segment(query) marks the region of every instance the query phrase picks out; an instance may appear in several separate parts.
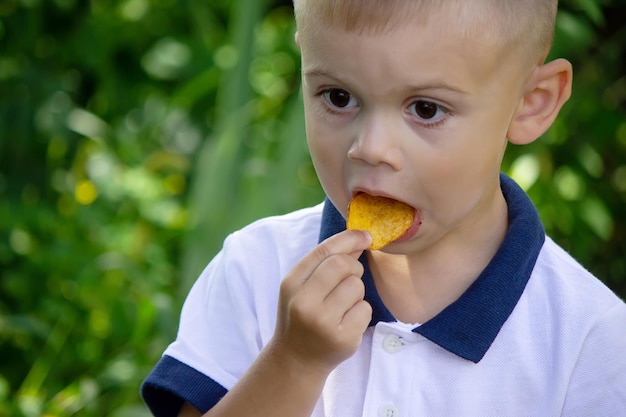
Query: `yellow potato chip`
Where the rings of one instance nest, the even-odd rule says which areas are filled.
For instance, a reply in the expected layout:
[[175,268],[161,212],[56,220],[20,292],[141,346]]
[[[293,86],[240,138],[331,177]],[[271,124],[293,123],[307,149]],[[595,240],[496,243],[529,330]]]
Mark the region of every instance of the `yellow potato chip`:
[[368,249],[375,250],[380,249],[390,243],[402,236],[413,224],[415,214],[415,210],[410,206],[404,203],[386,197],[374,196],[364,193],[358,193],[350,202],[348,209],[347,228],[351,230],[366,230],[372,235],[372,241],[371,245]]

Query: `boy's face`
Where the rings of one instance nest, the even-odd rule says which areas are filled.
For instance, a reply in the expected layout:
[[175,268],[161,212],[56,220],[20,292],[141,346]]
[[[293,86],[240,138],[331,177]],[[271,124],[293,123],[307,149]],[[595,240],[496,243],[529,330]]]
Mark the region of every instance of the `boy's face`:
[[529,71],[516,64],[514,52],[462,37],[442,16],[434,13],[425,25],[403,25],[385,34],[363,35],[325,27],[314,34],[300,33],[307,140],[318,176],[327,195],[345,218],[349,199],[359,191],[391,197],[416,207],[422,225],[408,241],[387,246],[386,252],[406,253],[428,247],[446,237],[468,238],[477,228],[488,227],[494,216],[501,216],[504,206],[499,184],[500,163],[504,152],[508,125],[522,98]]

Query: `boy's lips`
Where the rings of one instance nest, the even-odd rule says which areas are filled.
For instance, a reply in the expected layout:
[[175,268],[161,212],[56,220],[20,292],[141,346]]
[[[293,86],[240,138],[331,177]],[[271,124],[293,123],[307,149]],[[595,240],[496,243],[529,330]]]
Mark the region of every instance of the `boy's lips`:
[[397,239],[392,243],[399,243],[404,242],[409,240],[415,236],[419,230],[422,223],[421,215],[419,210],[415,209],[414,217],[413,222],[403,235]]

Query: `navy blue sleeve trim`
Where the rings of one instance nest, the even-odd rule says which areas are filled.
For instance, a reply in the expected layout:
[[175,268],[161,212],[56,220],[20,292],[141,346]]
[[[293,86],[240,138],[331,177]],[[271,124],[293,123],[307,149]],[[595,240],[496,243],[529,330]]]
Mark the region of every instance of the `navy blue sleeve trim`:
[[176,417],[184,402],[190,403],[204,414],[210,409],[227,393],[226,389],[209,377],[172,357],[164,355],[141,385],[141,396],[155,417]]

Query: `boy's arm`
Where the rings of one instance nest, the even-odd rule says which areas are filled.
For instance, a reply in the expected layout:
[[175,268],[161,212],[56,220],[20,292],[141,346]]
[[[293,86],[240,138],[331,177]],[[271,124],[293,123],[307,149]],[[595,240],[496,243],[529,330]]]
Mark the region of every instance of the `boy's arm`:
[[[281,284],[276,327],[273,337],[238,383],[210,410],[206,413],[204,417],[271,416],[309,416],[316,404],[328,374],[340,363],[349,357],[357,350],[371,317],[371,307],[364,300],[364,287],[361,279],[363,268],[358,259],[363,250],[369,246],[371,238],[364,232],[345,231],[326,240],[303,258],[290,272]],[[184,417],[201,415],[191,406],[186,404],[178,415]]]
[[[264,349],[248,371],[229,393],[208,412],[203,417],[216,416],[310,416],[320,394],[326,378],[326,374],[311,372],[296,361],[281,357],[269,349]],[[202,413],[186,402],[178,416],[183,417],[200,417]]]

